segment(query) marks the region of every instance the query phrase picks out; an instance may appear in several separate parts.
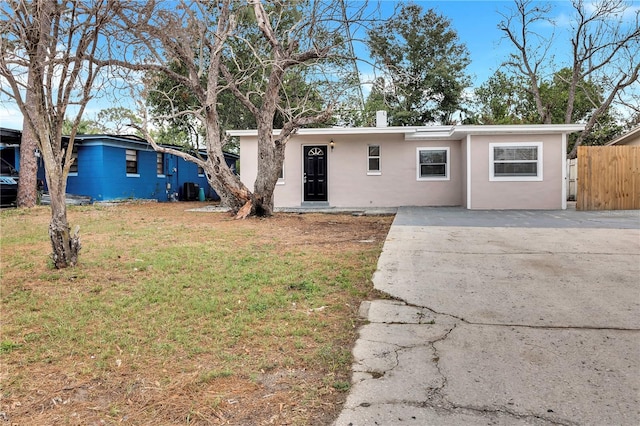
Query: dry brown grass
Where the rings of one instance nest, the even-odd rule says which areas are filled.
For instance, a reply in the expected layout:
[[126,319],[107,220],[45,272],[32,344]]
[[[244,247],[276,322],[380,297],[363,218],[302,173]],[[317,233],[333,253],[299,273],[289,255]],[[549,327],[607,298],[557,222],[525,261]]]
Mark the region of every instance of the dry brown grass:
[[142,425],[200,424],[263,425],[323,425],[332,423],[346,398],[350,374],[350,351],[356,336],[357,308],[362,300],[374,297],[370,279],[392,218],[310,214],[279,214],[269,219],[231,220],[227,214],[186,212],[197,204],[127,204],[111,207],[80,207],[69,209],[70,222],[81,226],[82,249],[78,268],[60,271],[52,270],[46,256],[50,250],[47,235],[49,209],[2,210],[0,243],[2,340],[0,420],[19,425],[92,425],[115,424]]

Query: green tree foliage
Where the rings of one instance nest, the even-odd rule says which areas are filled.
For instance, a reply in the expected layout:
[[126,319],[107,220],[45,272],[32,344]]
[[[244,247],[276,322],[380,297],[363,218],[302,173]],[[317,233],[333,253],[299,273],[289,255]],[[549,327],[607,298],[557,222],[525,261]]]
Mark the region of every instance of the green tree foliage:
[[453,121],[453,114],[461,109],[461,100],[464,89],[470,86],[470,80],[464,71],[470,61],[466,46],[459,41],[457,34],[451,27],[448,19],[431,9],[425,12],[419,5],[404,3],[392,18],[381,24],[373,26],[368,32],[368,45],[373,59],[381,65],[385,72],[387,83],[381,92],[388,110],[389,121],[393,125],[423,125],[429,123],[449,123]]
[[[610,120],[611,106],[629,106],[625,99],[637,92],[640,75],[640,62],[637,55],[640,50],[640,12],[629,2],[621,0],[602,0],[595,2],[580,0],[571,0],[572,13],[568,15],[569,23],[558,34],[567,33],[563,41],[559,40],[556,33],[547,38],[538,31],[538,25],[556,26],[552,5],[532,0],[514,0],[512,9],[501,15],[503,19],[498,26],[512,46],[513,50],[504,65],[513,73],[526,80],[528,92],[532,98],[541,123],[569,123],[582,120],[586,129],[578,135],[568,157],[576,157],[578,145],[592,142]],[[555,41],[566,43],[569,54],[564,56],[562,66],[567,68],[557,71],[553,50],[562,44]],[[546,81],[550,71],[554,71],[552,81]],[[564,119],[557,118],[561,113]]]
[[[472,124],[557,124],[565,124],[567,107],[569,99],[572,70],[567,67],[555,72],[551,78],[539,81],[538,95],[546,118],[542,117],[538,112],[535,99],[528,86],[529,82],[521,76],[498,71],[474,91],[472,115],[465,122]],[[595,104],[602,102],[603,88],[592,81],[580,81],[574,92],[571,122],[586,122],[590,120]],[[609,141],[622,130],[610,108],[597,118],[592,131],[584,138],[583,145],[601,145]],[[573,134],[568,147],[570,152],[577,138]]]
[[537,122],[535,107],[531,107],[531,100],[522,81],[513,76],[508,75],[503,72],[499,71],[474,91],[472,115],[465,121],[470,124],[486,124],[490,125],[503,124],[520,124]]
[[385,97],[385,83],[383,78],[378,78],[374,83],[370,93],[365,102],[362,121],[359,124],[363,126],[376,126],[376,112],[380,110],[388,110]]
[[[174,134],[202,135],[207,156],[194,156],[187,150],[160,146],[150,133],[145,115],[146,135],[156,151],[173,154],[202,166],[210,184],[220,196],[223,204],[237,212],[239,218],[251,214],[269,217],[273,212],[273,194],[283,162],[286,144],[299,128],[325,122],[331,117],[333,98],[343,74],[335,65],[340,65],[345,49],[344,34],[347,23],[340,5],[330,1],[254,2],[223,0],[214,3],[203,0],[183,0],[176,4],[151,0],[145,3],[131,2],[119,8],[118,15],[123,27],[118,33],[122,44],[136,51],[141,60],[133,64],[122,61],[111,61],[115,65],[138,71],[151,71],[144,100],[150,99],[152,117],[160,122],[181,125]],[[228,141],[225,129],[254,127],[257,131],[259,163],[253,190],[249,189],[224,162],[223,148]],[[274,134],[273,127],[281,127],[280,132]],[[349,22],[359,19],[354,15]]]
[[[100,110],[96,117],[95,122],[100,129],[105,133],[120,134],[129,134],[132,130],[131,124],[138,126],[142,124],[142,119],[130,109],[122,107],[114,107]],[[135,132],[138,136],[142,136],[139,132]]]
[[[81,119],[77,126],[77,134],[96,134],[103,133],[102,130],[94,120],[86,119]],[[73,131],[74,123],[66,117],[62,125],[62,135],[69,135]]]

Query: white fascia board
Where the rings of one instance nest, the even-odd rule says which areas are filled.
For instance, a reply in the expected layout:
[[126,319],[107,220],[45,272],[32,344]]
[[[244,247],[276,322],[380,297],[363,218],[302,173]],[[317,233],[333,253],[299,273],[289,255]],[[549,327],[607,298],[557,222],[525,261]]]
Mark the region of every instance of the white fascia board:
[[566,134],[584,130],[586,124],[534,124],[530,125],[466,125],[456,126],[455,133],[461,135],[490,135],[513,134]]
[[431,127],[421,127],[410,133],[405,131],[405,140],[411,141],[412,140],[423,140],[436,139],[441,140],[454,138],[455,140],[454,134],[456,127],[454,126],[435,126]]
[[[452,139],[462,139],[468,135],[531,134],[554,134],[571,133],[584,130],[585,124],[568,124],[548,125],[542,124],[540,125],[471,125],[449,126],[418,126],[396,127],[342,127],[320,128],[309,128],[299,129],[295,134],[300,135],[361,135],[384,134],[405,134],[405,140]],[[226,132],[229,136],[240,137],[257,137],[257,129],[249,130],[230,130]],[[281,129],[274,129],[272,133],[276,136],[280,134]]]
[[[333,127],[331,128],[308,128],[298,129],[295,135],[356,135],[379,134],[399,134],[415,132],[416,127]],[[226,132],[229,136],[242,137],[255,137],[258,133],[256,129],[252,129],[248,130],[229,130]],[[282,129],[273,129],[273,135],[278,136]]]

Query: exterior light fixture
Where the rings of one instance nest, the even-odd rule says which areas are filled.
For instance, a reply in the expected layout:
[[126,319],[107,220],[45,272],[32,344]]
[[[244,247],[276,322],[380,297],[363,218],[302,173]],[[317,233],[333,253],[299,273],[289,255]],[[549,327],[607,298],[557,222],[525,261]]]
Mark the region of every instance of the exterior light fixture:
[[331,139],[330,142],[331,151],[333,151],[335,146],[335,143],[333,139]]

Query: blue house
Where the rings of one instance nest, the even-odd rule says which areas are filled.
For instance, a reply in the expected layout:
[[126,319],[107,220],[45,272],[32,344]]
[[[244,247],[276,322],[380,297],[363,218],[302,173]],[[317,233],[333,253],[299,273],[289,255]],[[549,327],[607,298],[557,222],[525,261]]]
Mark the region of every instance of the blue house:
[[[73,152],[74,162],[71,167],[67,182],[67,193],[91,197],[91,201],[103,201],[129,199],[155,199],[159,201],[184,200],[197,200],[199,193],[199,188],[203,188],[206,199],[220,199],[215,191],[210,187],[202,169],[195,164],[174,155],[155,152],[147,141],[136,136],[126,135],[78,135],[75,140]],[[1,129],[0,154],[19,170],[19,141],[8,137],[10,132],[16,134],[20,132]],[[225,153],[226,162],[234,171],[239,156],[231,153]],[[44,181],[44,170],[41,163],[37,176]],[[203,151],[202,156],[207,157]]]

